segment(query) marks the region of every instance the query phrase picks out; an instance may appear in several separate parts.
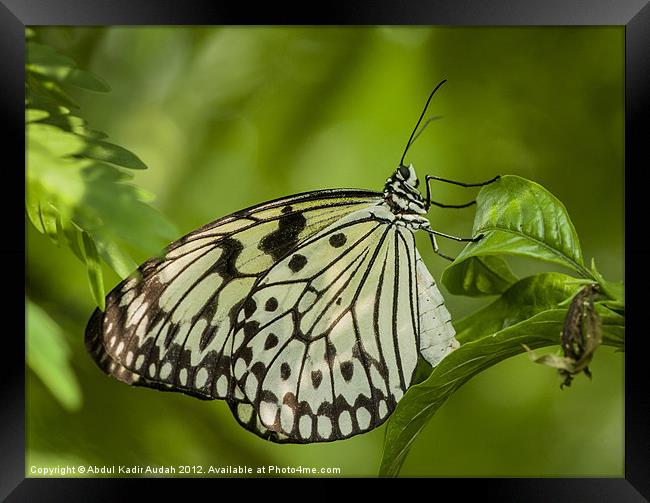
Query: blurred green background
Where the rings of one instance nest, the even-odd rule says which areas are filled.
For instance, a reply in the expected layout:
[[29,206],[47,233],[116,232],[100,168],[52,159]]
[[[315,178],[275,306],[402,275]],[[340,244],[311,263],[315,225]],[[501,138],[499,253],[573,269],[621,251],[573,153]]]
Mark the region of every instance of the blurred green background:
[[[110,83],[111,93],[75,93],[89,126],[108,132],[110,140],[136,153],[150,168],[136,174],[134,182],[157,196],[152,204],[178,227],[178,237],[222,215],[272,198],[320,188],[353,187],[380,190],[397,163],[428,94],[442,78],[449,80],[434,98],[428,113],[444,117],[431,123],[407,155],[422,177],[427,173],[471,183],[500,174],[517,174],[542,184],[566,205],[580,236],[586,258],[594,257],[599,269],[609,281],[623,280],[624,32],[622,27],[540,28],[388,28],[163,27],[75,28],[52,27],[35,29],[40,42],[49,44]],[[83,329],[94,307],[83,264],[67,249],[57,248],[27,223],[27,284],[29,296],[63,329],[73,375],[80,388],[76,400],[58,401],[33,371],[27,370],[27,475],[30,465],[91,464],[228,464],[340,467],[342,476],[374,476],[381,458],[384,427],[346,441],[304,446],[268,444],[239,427],[222,401],[204,402],[183,395],[129,387],[101,373],[84,350]],[[623,476],[623,354],[601,347],[591,365],[593,380],[580,376],[562,392],[555,371],[518,356],[489,369],[455,393],[418,438],[401,472],[405,476]],[[474,211],[433,209],[429,215],[434,228],[451,234],[469,235]],[[436,184],[433,197],[440,202],[462,203],[474,198],[475,190]],[[490,301],[451,296],[442,289],[453,317],[459,318]],[[421,252],[434,277],[439,277],[447,262],[433,255],[425,237],[418,236]],[[521,276],[541,270],[539,265],[522,261],[512,265]],[[461,249],[458,243],[443,242],[443,252],[454,255]],[[105,267],[107,291],[120,279]],[[138,263],[149,257],[146,251],[133,250]]]

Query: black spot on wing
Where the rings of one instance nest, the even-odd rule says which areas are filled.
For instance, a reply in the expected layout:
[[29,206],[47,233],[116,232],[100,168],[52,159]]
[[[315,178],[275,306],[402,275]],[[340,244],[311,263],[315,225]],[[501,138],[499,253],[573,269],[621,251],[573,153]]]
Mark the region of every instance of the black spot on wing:
[[243,328],[246,342],[247,341],[251,339],[251,338],[259,332],[259,326],[260,326],[259,322],[255,321],[249,321],[244,324],[244,328]]
[[223,238],[219,243],[219,247],[224,251],[215,264],[210,270],[219,274],[223,279],[225,284],[234,278],[241,275],[236,267],[236,262],[243,249],[243,246],[241,242],[231,237]]
[[250,318],[255,311],[256,311],[257,307],[255,300],[251,297],[245,302],[244,307],[244,312],[245,318]]
[[290,261],[289,260],[288,266],[294,273],[299,271],[306,265],[307,261],[306,257],[302,255],[298,254],[294,254]]
[[281,366],[281,379],[286,380],[290,377],[291,373],[291,369],[288,363],[284,362]]
[[347,239],[345,235],[342,233],[337,233],[330,236],[329,241],[330,245],[333,247],[337,248],[342,246],[346,243]]
[[250,346],[246,346],[239,350],[238,357],[244,360],[247,366],[251,363],[253,356],[252,349]]
[[278,344],[278,338],[275,334],[271,333],[267,336],[264,347],[265,350],[271,349],[274,347]]
[[344,379],[348,382],[352,379],[353,375],[353,365],[351,361],[345,361],[340,364],[340,367],[341,373]]
[[278,306],[278,302],[276,298],[275,297],[271,297],[266,301],[265,306],[265,310],[269,312],[272,312],[276,310]]
[[[258,248],[265,253],[272,256],[275,261],[278,261],[292,249],[297,245],[300,233],[306,228],[306,220],[302,213],[292,213],[288,212],[278,220],[278,229],[264,237],[260,242]],[[291,210],[290,206],[283,208],[283,214],[287,209]]]
[[322,380],[323,375],[321,370],[311,371],[311,378],[313,386],[316,390],[320,385]]
[[[265,374],[266,368],[263,362],[257,361],[258,362],[254,363],[250,369],[250,372],[254,374],[259,380],[263,380]],[[245,377],[241,379],[243,385],[245,381]],[[245,376],[248,374],[244,374]]]

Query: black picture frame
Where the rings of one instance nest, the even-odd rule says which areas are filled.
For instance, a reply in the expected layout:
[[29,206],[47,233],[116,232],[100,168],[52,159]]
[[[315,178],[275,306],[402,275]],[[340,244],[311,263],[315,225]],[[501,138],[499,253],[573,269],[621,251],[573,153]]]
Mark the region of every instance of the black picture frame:
[[[647,388],[647,332],[642,330],[639,311],[648,296],[642,283],[645,273],[643,259],[649,255],[645,243],[647,209],[637,198],[648,185],[648,158],[645,150],[650,111],[650,7],[647,0],[517,0],[436,0],[425,2],[395,2],[391,0],[338,1],[281,10],[277,4],[269,3],[264,7],[200,0],[175,1],[171,0],[0,0],[0,33],[2,89],[0,100],[4,123],[7,127],[5,150],[15,150],[17,159],[24,158],[24,27],[30,25],[75,25],[266,24],[337,24],[370,25],[398,24],[483,26],[488,25],[614,25],[625,27],[625,250],[625,279],[628,307],[625,364],[625,478],[474,479],[467,481],[438,479],[435,491],[441,495],[447,488],[457,497],[475,489],[497,501],[648,501],[650,496],[650,393]],[[25,479],[25,366],[24,343],[10,321],[4,323],[1,378],[2,404],[0,411],[0,498],[8,497],[8,501],[112,501],[133,485],[130,480],[118,479]],[[16,273],[14,280],[5,275],[4,312],[18,319],[20,308],[18,268],[11,265],[25,259],[23,194],[12,190],[13,197],[2,199],[7,221],[16,225],[15,232],[6,232],[0,252],[5,268]],[[20,174],[16,164],[5,165],[4,176],[15,177],[10,186],[24,184],[24,173]],[[152,490],[156,484],[147,483],[147,491]]]

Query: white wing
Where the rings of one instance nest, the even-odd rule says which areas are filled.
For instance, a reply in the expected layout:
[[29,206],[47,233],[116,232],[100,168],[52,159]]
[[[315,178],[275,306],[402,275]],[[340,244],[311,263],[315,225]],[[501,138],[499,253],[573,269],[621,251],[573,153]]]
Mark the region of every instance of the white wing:
[[416,250],[417,285],[420,323],[420,354],[433,368],[448,354],[459,347],[459,343],[455,338],[455,331],[451,323],[451,317],[444,304],[444,300],[437,287],[436,283]]
[[420,323],[416,268],[417,255],[412,231],[397,223],[394,216],[386,207],[381,205],[360,210],[338,221],[306,241],[268,271],[253,289],[240,314],[233,342],[233,374],[247,405],[230,404],[240,422],[253,431],[272,440],[303,443],[342,439],[372,429],[385,421],[412,382],[417,362],[420,343]]
[[[459,343],[455,338],[455,331],[451,323],[451,317],[444,304],[444,300],[438,289],[434,280],[416,249],[416,277],[418,297],[420,328],[420,354],[433,368],[448,354],[459,347]],[[245,395],[237,385],[235,391],[234,400],[229,400],[229,404],[236,419],[245,427],[263,438],[272,440],[280,443],[293,441],[290,437],[283,433],[270,430],[264,426],[253,405],[246,401]]]
[[107,296],[105,312],[95,311],[86,328],[86,345],[92,356],[103,371],[126,383],[182,392],[206,399],[229,397],[232,389],[230,352],[232,331],[239,309],[258,277],[301,242],[345,215],[380,201],[381,194],[343,189],[300,194],[261,204],[215,221],[189,234],[169,246],[162,257],[149,260],[139,268],[139,274],[122,282]]

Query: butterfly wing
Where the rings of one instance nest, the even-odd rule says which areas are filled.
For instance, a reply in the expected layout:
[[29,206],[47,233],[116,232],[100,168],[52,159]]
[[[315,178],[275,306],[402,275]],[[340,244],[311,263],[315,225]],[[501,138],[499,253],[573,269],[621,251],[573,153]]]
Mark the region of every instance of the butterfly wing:
[[[416,248],[415,252],[416,262],[416,276],[420,329],[420,353],[433,368],[448,354],[459,347],[459,343],[455,338],[455,331],[451,323],[451,317],[445,306],[443,297],[440,293],[434,280]],[[280,443],[293,442],[292,438],[284,433],[271,430],[264,426],[253,405],[248,401],[239,386],[235,386],[235,392],[232,398],[228,402],[234,416],[240,424],[262,438]]]
[[305,443],[343,439],[372,429],[385,421],[412,382],[420,348],[420,306],[416,263],[418,258],[412,231],[396,223],[394,216],[384,205],[360,210],[341,219],[298,246],[260,278],[240,312],[233,340],[233,374],[243,396],[243,405],[232,402],[231,407],[242,424],[259,435],[280,442]]
[[240,425],[264,439],[276,442],[286,442],[289,438],[287,435],[268,429],[261,421],[260,417],[252,403],[248,401],[240,387],[235,383],[233,389],[233,395],[226,400],[229,406],[233,415]]
[[224,398],[229,396],[231,388],[231,334],[239,308],[258,278],[298,244],[347,214],[381,201],[381,193],[343,189],[312,192],[275,200],[243,210],[206,225],[171,244],[160,257],[145,262],[134,275],[118,285],[107,295],[105,312],[96,310],[87,325],[85,337],[87,348],[100,368],[123,382],[165,390],[178,391],[206,399]]
[[455,331],[451,323],[451,317],[444,303],[444,299],[440,293],[434,280],[416,249],[416,262],[417,284],[420,324],[420,354],[433,368],[450,352],[459,347],[459,343],[455,338]]

